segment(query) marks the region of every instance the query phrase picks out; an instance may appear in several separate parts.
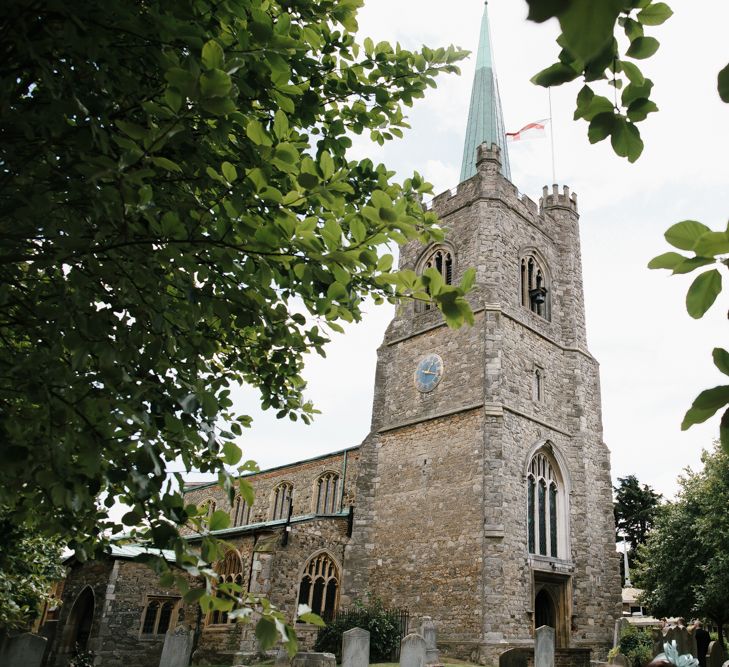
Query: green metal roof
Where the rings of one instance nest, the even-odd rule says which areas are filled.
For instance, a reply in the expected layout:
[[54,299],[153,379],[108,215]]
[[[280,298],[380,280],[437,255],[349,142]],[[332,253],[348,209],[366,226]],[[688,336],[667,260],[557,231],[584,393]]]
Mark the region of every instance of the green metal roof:
[[501,150],[502,173],[507,179],[511,179],[510,169],[503,117],[496,75],[493,64],[488,14],[488,3],[485,2],[481,26],[475,73],[472,90],[460,178],[460,183],[476,175],[476,162],[477,148],[481,143],[497,144]]

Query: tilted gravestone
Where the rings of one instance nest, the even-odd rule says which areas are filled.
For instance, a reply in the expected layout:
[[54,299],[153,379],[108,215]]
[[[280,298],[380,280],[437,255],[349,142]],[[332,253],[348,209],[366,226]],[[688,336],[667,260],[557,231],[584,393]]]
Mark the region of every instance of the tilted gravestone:
[[523,649],[517,648],[512,648],[500,654],[499,659],[499,667],[527,667],[528,663],[528,654]]
[[370,635],[369,631],[356,627],[347,631],[342,634],[342,667],[368,667],[369,662],[370,640]]
[[535,667],[555,667],[555,629],[547,625],[537,628],[535,638],[534,661]]
[[723,667],[723,665],[727,659],[722,643],[718,641],[712,641],[709,645],[707,663],[707,667]]
[[440,665],[440,656],[437,647],[437,634],[435,625],[431,617],[425,615],[421,621],[420,634],[425,641],[426,645],[426,658],[425,656],[426,665]]
[[175,630],[171,631],[166,634],[163,648],[159,664],[159,667],[187,667],[189,664],[194,641],[194,632],[183,626],[179,626]]
[[336,667],[336,659],[333,653],[305,652],[298,652],[293,659],[291,663],[293,667]]
[[6,637],[0,644],[0,664],[3,667],[39,667],[41,663],[45,650],[47,641],[45,637],[28,633],[25,633],[20,635],[11,637]]
[[400,667],[425,667],[426,649],[426,643],[422,636],[416,633],[412,633],[404,637],[401,642],[400,661]]

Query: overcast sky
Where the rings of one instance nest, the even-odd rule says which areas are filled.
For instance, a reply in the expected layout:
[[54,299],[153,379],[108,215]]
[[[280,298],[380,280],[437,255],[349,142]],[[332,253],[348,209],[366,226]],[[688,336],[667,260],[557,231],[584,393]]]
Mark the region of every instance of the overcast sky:
[[[636,165],[615,156],[607,143],[589,145],[584,121],[573,122],[574,97],[582,84],[564,86],[552,92],[557,181],[578,192],[589,348],[600,363],[605,441],[611,450],[613,478],[632,474],[669,497],[676,491],[676,477],[686,465],[697,467],[701,448],[710,446],[719,428],[716,419],[683,433],[679,427],[684,412],[700,389],[724,383],[711,361],[711,349],[726,342],[728,288],[705,318],[695,322],[686,313],[683,300],[691,278],[669,277],[667,272],[647,271],[647,261],[668,249],[662,234],[673,222],[693,218],[718,229],[725,224],[729,210],[727,187],[729,135],[725,128],[729,110],[716,93],[716,74],[729,60],[729,43],[723,35],[729,22],[729,3],[673,0],[674,17],[665,25],[649,31],[663,43],[657,55],[646,63],[643,71],[655,82],[654,97],[661,111],[640,125],[647,149]],[[369,430],[376,352],[393,311],[387,307],[370,307],[365,320],[331,342],[326,360],[312,357],[307,365],[308,395],[323,413],[309,428],[257,412],[254,392],[238,392],[238,409],[255,416],[254,427],[241,439],[247,456],[266,468],[359,444]],[[425,174],[438,192],[457,186],[474,64],[474,57],[464,63],[462,77],[448,76],[410,111],[411,129],[404,140],[379,147],[357,141],[353,154],[384,162],[404,178],[415,170]],[[489,6],[495,56],[507,132],[549,115],[547,93],[529,83],[530,76],[557,59],[556,25],[526,23],[526,2],[515,0],[492,0]],[[456,0],[446,3],[429,0],[368,0],[360,15],[360,39],[399,41],[406,48],[455,44],[475,52],[483,4],[478,0]],[[543,186],[552,182],[549,139],[510,146],[513,183],[536,201]]]

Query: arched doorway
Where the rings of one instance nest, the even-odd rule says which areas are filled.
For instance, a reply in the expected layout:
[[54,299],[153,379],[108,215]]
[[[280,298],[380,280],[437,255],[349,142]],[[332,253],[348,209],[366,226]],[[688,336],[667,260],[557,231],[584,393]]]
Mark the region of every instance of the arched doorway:
[[535,598],[535,629],[545,625],[556,628],[556,611],[554,602],[546,589],[542,589],[537,594]]
[[95,607],[94,595],[92,589],[87,585],[79,595],[74,603],[68,618],[64,644],[64,653],[70,655],[87,650],[93,622]]

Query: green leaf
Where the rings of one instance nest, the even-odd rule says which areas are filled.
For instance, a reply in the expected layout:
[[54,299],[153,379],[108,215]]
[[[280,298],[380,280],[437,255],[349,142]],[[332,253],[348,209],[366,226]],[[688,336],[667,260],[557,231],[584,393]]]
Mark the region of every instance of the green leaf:
[[289,123],[287,115],[280,109],[278,109],[274,116],[273,130],[276,137],[280,140],[286,138],[289,133]]
[[237,180],[238,175],[235,166],[228,161],[224,161],[221,166],[221,170],[226,179],[231,183]]
[[690,316],[697,319],[701,318],[713,304],[721,290],[722,282],[722,276],[715,268],[699,275],[694,281],[687,292],[686,301],[686,307]]
[[729,352],[728,352],[722,348],[714,348],[712,355],[715,366],[725,375],[729,375]]
[[644,121],[648,114],[659,111],[657,105],[651,100],[644,98],[640,98],[631,103],[627,110],[627,116],[630,121],[635,122]]
[[720,440],[721,446],[724,452],[729,455],[729,408],[723,414],[721,419],[720,426]]
[[305,189],[311,189],[317,186],[319,182],[318,176],[310,173],[303,172],[299,174],[297,179],[298,183]]
[[639,37],[633,40],[626,52],[626,56],[636,59],[644,59],[650,57],[656,53],[660,45],[659,41],[652,37]]
[[333,175],[335,167],[333,160],[329,152],[323,151],[320,157],[319,163],[324,179],[329,179]]
[[655,26],[660,25],[670,18],[674,13],[668,5],[662,2],[658,2],[650,5],[640,11],[637,16],[638,20],[645,25]]
[[693,402],[692,407],[702,410],[713,410],[714,412],[728,403],[729,403],[729,385],[723,385],[702,391]]
[[584,61],[588,61],[600,53],[608,42],[613,39],[615,24],[624,4],[622,0],[571,0],[568,7],[558,16],[565,40],[564,46],[578,58]]
[[590,122],[588,130],[588,140],[593,144],[603,140],[610,136],[616,123],[616,118],[613,112],[608,113],[602,113],[595,116]]
[[202,53],[202,61],[203,67],[208,70],[222,69],[224,62],[224,52],[220,45],[214,40],[210,40],[203,46]]
[[154,165],[167,170],[167,171],[179,173],[183,171],[180,166],[174,162],[166,158],[162,157],[151,157],[151,160]]
[[620,61],[620,66],[630,82],[638,86],[642,86],[645,82],[645,78],[638,66],[630,61]]
[[228,513],[222,510],[216,510],[210,518],[209,523],[209,530],[212,531],[222,530],[230,526],[230,518]]
[[274,645],[277,639],[278,635],[277,629],[274,621],[266,617],[262,617],[256,625],[255,631],[255,635],[259,642],[261,650],[266,650]]
[[257,120],[251,120],[246,127],[246,134],[255,144],[260,145],[271,146],[272,144],[271,138],[267,135],[261,123]]
[[302,622],[314,625],[318,627],[326,627],[326,624],[322,618],[316,614],[312,612],[308,612],[298,616],[298,620]]
[[635,162],[643,151],[643,143],[638,128],[633,124],[621,117],[617,117],[613,128],[611,141],[613,148],[617,155],[628,158],[631,163]]
[[722,101],[729,104],[729,64],[719,72],[718,77],[717,84],[719,95]]
[[554,64],[538,73],[532,77],[531,82],[538,86],[547,87],[557,86],[575,79],[581,74],[570,66],[560,62]]
[[693,425],[705,422],[707,420],[715,414],[718,408],[714,409],[699,409],[692,406],[686,413],[681,425],[681,430],[686,430]]
[[673,268],[673,274],[675,275],[686,274],[691,272],[696,269],[716,262],[716,259],[711,257],[710,258],[698,256],[692,258],[688,258]]
[[528,20],[540,23],[557,16],[565,10],[569,5],[569,0],[527,0],[529,7]]
[[686,220],[673,225],[665,232],[664,237],[669,244],[681,250],[692,250],[699,237],[706,233],[711,231],[707,226],[696,221]]
[[236,465],[242,459],[242,451],[233,441],[226,441],[223,445],[223,454],[224,460],[227,465]]
[[717,232],[711,231],[703,234],[698,238],[693,248],[697,255],[714,257],[721,254],[729,253],[729,233],[725,232]]
[[672,252],[668,252],[654,258],[649,262],[648,267],[650,269],[668,269],[672,270],[687,258],[679,253]]
[[204,97],[224,97],[229,93],[232,87],[232,81],[229,75],[221,69],[214,69],[200,75],[200,91]]

